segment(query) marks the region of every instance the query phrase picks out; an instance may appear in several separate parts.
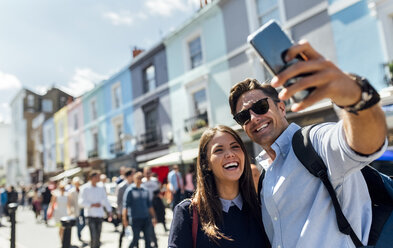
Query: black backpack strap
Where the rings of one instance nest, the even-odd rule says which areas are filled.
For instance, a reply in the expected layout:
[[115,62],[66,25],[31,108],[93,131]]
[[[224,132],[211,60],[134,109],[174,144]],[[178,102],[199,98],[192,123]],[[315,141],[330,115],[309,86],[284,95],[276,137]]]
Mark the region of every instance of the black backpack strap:
[[258,201],[260,205],[262,204],[261,201],[261,192],[262,188],[263,180],[265,176],[265,171],[263,168],[262,171],[258,181],[257,193],[258,197]]
[[298,130],[294,135],[292,141],[292,146],[295,154],[298,159],[311,174],[317,177],[321,180],[328,192],[332,200],[333,205],[335,210],[337,223],[339,229],[343,234],[350,235],[351,238],[356,247],[362,247],[363,245],[353,230],[348,221],[343,213],[334,189],[328,177],[327,168],[320,156],[317,153],[312,145],[309,135],[310,130],[316,125],[311,125]]

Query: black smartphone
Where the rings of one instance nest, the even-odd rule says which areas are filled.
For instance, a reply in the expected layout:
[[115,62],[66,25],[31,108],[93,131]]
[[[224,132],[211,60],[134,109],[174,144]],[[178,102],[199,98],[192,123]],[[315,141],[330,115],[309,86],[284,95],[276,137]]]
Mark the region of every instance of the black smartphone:
[[[304,55],[299,55],[294,59],[288,62],[284,59],[287,51],[293,44],[292,40],[287,36],[278,23],[274,20],[270,20],[256,31],[248,36],[248,41],[262,58],[265,66],[271,74],[276,75],[287,68],[300,60],[308,60]],[[316,87],[314,87],[295,93],[291,98],[296,102],[300,102],[310,94]],[[296,82],[300,78],[310,74],[303,74],[288,80],[284,85],[284,87],[288,87]]]

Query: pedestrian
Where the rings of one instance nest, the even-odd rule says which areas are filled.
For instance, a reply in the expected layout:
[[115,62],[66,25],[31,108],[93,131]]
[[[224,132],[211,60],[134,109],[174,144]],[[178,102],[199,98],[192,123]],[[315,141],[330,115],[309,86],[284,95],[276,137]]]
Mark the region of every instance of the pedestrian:
[[[212,247],[244,247],[253,248],[270,247],[262,226],[261,214],[256,193],[254,189],[250,165],[246,149],[239,135],[233,130],[226,126],[219,126],[205,130],[200,139],[199,150],[197,161],[197,190],[191,199],[186,199],[176,206],[170,230],[168,247],[173,248]],[[198,227],[194,234],[193,228],[195,224]]]
[[124,196],[123,209],[123,225],[127,227],[130,222],[132,228],[133,234],[133,238],[130,244],[129,248],[134,248],[138,243],[141,231],[143,231],[145,242],[145,248],[151,248],[151,233],[150,235],[151,228],[150,226],[156,224],[156,217],[149,196],[149,192],[141,186],[143,176],[142,172],[136,172],[134,176],[134,185],[130,185],[127,189]]
[[2,226],[2,218],[5,213],[5,209],[7,208],[7,191],[5,189],[4,185],[1,185],[0,188],[0,226]]
[[32,204],[32,208],[35,215],[36,220],[38,220],[41,215],[42,205],[42,198],[40,193],[39,188],[35,187],[33,187]]
[[81,233],[85,225],[85,219],[84,212],[83,208],[81,208],[78,201],[80,192],[80,186],[82,183],[81,179],[79,177],[75,177],[72,179],[72,183],[73,187],[69,190],[68,195],[68,199],[70,211],[70,215],[75,217],[76,219],[77,235],[79,240],[82,241],[81,236],[82,238]]
[[194,193],[195,188],[194,183],[195,174],[194,171],[194,166],[192,165],[191,164],[188,170],[188,171],[185,176],[185,188],[184,186],[185,192],[185,198],[191,198],[193,193]]
[[184,197],[184,184],[182,176],[180,172],[179,171],[178,165],[173,165],[172,169],[168,174],[168,184],[170,190],[172,194],[172,210]]
[[52,196],[51,189],[50,191],[49,184],[47,183],[43,186],[41,194],[42,200],[42,209],[43,213],[44,221],[47,226],[48,223],[48,217],[47,212],[48,214],[48,209]]
[[[135,169],[133,168],[126,168],[124,174],[124,180],[118,184],[117,192],[116,197],[117,195],[117,212],[119,220],[122,221],[123,209],[123,200],[126,189],[133,183],[133,178],[135,173]],[[122,241],[125,234],[125,229],[127,228],[127,224],[126,226],[122,224],[122,228],[119,239],[119,248],[123,247],[122,246]]]
[[64,228],[61,224],[60,220],[63,216],[64,217],[68,216],[68,205],[69,207],[68,201],[68,197],[65,191],[65,186],[66,186],[62,181],[59,185],[58,190],[56,190],[55,194],[52,195],[51,203],[49,204],[53,206],[54,211],[53,215],[55,219],[57,227],[58,225],[59,227],[59,236],[61,241],[63,240]]
[[157,190],[153,192],[154,195],[152,201],[152,205],[156,215],[157,223],[162,223],[165,231],[166,233],[168,230],[166,226],[165,217],[165,206],[161,195],[160,190]]
[[89,182],[81,186],[79,198],[79,204],[84,208],[84,212],[90,232],[90,244],[91,248],[96,248],[100,247],[100,238],[102,226],[102,221],[105,216],[104,207],[109,214],[108,220],[110,221],[112,217],[112,208],[108,200],[106,192],[103,186],[99,185],[100,177],[100,172],[97,170],[92,170],[89,174]]
[[124,174],[125,174],[126,167],[125,166],[121,166],[119,170],[119,174],[120,174],[118,178],[117,178],[115,182],[117,183],[115,184],[119,184],[124,180],[125,176]]
[[[314,126],[310,133],[311,144],[328,168],[328,176],[338,197],[343,212],[356,234],[363,244],[367,243],[372,219],[371,202],[365,181],[360,171],[361,168],[381,155],[386,147],[386,121],[384,113],[378,103],[379,95],[366,79],[353,74],[344,73],[331,62],[325,59],[306,42],[302,42],[290,48],[286,54],[285,60],[290,61],[300,54],[305,55],[308,60],[299,62],[289,67],[272,79],[271,84],[260,85],[255,79],[247,79],[234,85],[231,90],[229,100],[231,111],[235,119],[241,126],[250,139],[261,146],[264,150],[257,157],[257,161],[261,164],[266,172],[261,193],[263,223],[273,247],[354,247],[351,237],[340,232],[338,228],[336,216],[332,201],[322,182],[311,174],[299,161],[293,151],[291,143],[293,135],[300,127],[293,123],[289,124],[286,118],[286,108],[283,100],[287,100],[295,93],[307,88],[314,88],[311,94],[302,101],[292,105],[292,111],[299,111],[325,98],[344,110],[340,111],[341,120],[337,123],[324,123]],[[288,79],[300,76],[304,76],[294,84],[284,89],[278,94],[274,87],[282,86]]]
[[[157,178],[153,177],[152,178],[152,173],[151,168],[147,167],[146,166],[143,170],[143,174],[144,176],[142,179],[142,184],[141,186],[146,189],[149,193],[149,200],[152,202],[154,194],[154,191],[159,190],[160,190],[161,185]],[[154,228],[154,225],[150,225],[151,230],[150,231],[151,237],[150,241],[154,244],[153,247],[157,247],[158,246],[157,241],[157,239]]]

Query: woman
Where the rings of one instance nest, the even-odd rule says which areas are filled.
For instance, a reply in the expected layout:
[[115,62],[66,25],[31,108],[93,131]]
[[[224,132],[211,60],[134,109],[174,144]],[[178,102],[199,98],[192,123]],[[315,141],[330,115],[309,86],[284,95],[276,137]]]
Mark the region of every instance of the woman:
[[58,194],[54,194],[52,197],[50,205],[53,206],[54,210],[54,216],[56,223],[59,227],[59,232],[60,240],[64,239],[63,238],[64,229],[61,224],[60,221],[62,217],[68,216],[69,206],[68,201],[68,197],[65,192],[65,183],[61,182],[58,188],[59,191]]
[[[214,128],[210,128],[203,133],[200,142],[197,163],[197,186],[195,194],[192,198],[179,203],[174,210],[174,214],[169,237],[169,247],[174,248],[209,247],[246,247],[250,248],[257,247],[270,247],[261,222],[261,213],[253,183],[250,164],[244,144],[236,132],[228,127],[220,125]],[[192,227],[196,220],[198,225],[196,235],[193,234]],[[199,217],[194,219],[193,215]]]

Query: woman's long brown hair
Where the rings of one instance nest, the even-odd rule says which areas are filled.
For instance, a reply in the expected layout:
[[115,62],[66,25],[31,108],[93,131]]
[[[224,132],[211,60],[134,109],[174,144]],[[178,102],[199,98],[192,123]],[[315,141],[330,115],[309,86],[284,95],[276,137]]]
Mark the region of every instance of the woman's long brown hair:
[[239,180],[239,190],[243,199],[243,205],[251,214],[255,218],[261,219],[261,213],[253,181],[249,158],[243,142],[237,133],[229,127],[221,125],[217,126],[206,130],[202,135],[199,146],[199,152],[197,160],[197,187],[191,203],[191,207],[196,207],[199,217],[200,224],[204,232],[211,240],[216,241],[223,238],[225,239],[232,240],[230,238],[225,236],[218,228],[218,224],[222,222],[222,206],[219,197],[213,173],[209,166],[209,163],[207,151],[208,145],[217,132],[223,132],[232,135],[241,148],[245,155],[245,162],[243,172]]

